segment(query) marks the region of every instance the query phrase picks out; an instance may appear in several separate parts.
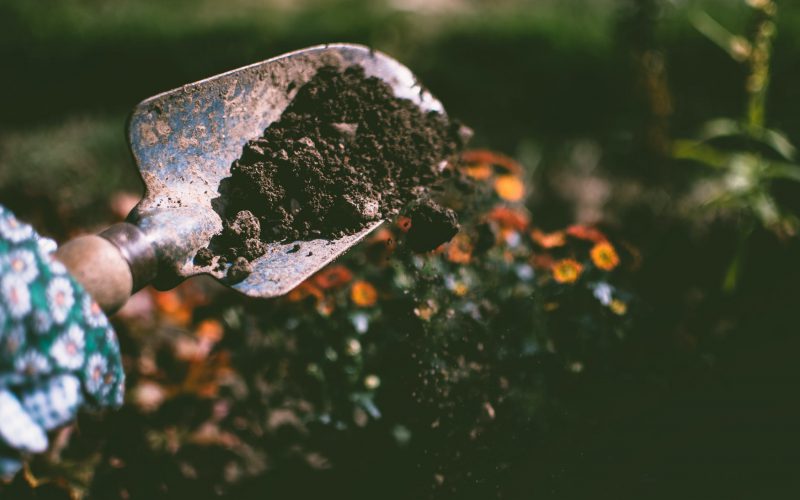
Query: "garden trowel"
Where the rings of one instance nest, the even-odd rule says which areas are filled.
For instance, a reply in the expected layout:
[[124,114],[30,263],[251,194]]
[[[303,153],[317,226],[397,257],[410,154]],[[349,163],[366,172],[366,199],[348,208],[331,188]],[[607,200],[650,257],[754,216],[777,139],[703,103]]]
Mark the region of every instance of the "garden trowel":
[[396,96],[412,100],[424,111],[444,112],[441,103],[423,88],[409,69],[388,56],[363,46],[346,44],[330,44],[297,51],[231,71],[154,96],[136,106],[128,122],[129,145],[145,185],[145,195],[123,223],[116,224],[97,235],[79,237],[62,246],[56,254],[106,311],[112,312],[125,303],[132,293],[151,283],[158,289],[167,289],[196,274],[209,274],[248,296],[272,297],[284,294],[354,245],[379,225],[380,221],[371,223],[356,233],[332,240],[322,239],[268,244],[266,253],[251,263],[252,273],[238,283],[227,282],[225,267],[196,266],[192,260],[198,250],[208,246],[212,237],[222,231],[226,200],[219,190],[221,181],[230,175],[231,165],[241,154],[246,142],[262,135],[265,128],[278,119],[299,89],[323,66],[346,67],[359,64],[367,75],[380,78],[392,88]]

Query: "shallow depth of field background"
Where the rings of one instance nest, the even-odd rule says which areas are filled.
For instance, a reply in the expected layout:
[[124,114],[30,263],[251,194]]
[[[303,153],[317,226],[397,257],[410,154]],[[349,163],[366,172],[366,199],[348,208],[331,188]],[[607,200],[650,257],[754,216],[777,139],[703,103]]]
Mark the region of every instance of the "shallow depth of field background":
[[[176,86],[309,45],[340,41],[364,43],[390,54],[411,68],[452,114],[476,130],[473,146],[508,154],[525,166],[524,179],[531,189],[527,204],[534,225],[550,232],[575,223],[599,226],[637,250],[643,262],[625,281],[639,306],[630,343],[615,352],[603,373],[587,371],[539,393],[553,413],[521,442],[498,441],[496,446],[514,446],[497,474],[459,475],[452,488],[446,477],[432,474],[430,487],[413,474],[416,457],[400,450],[393,460],[342,458],[341,481],[336,461],[323,464],[325,482],[358,498],[411,498],[422,493],[435,498],[676,498],[782,498],[800,492],[800,395],[800,345],[797,317],[800,245],[794,232],[764,226],[758,207],[736,202],[709,208],[698,185],[710,169],[675,159],[659,147],[679,138],[697,138],[708,120],[745,115],[747,69],[696,29],[697,11],[704,11],[732,32],[748,35],[754,10],[739,0],[231,0],[226,2],[177,0],[3,0],[0,4],[0,96],[0,202],[57,241],[114,222],[124,215],[142,189],[126,146],[124,128],[127,113],[140,100]],[[792,143],[800,144],[800,3],[787,0],[778,3],[765,123]],[[264,480],[260,498],[284,498],[304,482],[318,480],[289,465],[286,480]],[[790,220],[800,207],[798,184],[780,179],[768,185],[776,204]],[[649,74],[633,63],[635,53],[658,53],[664,66]],[[740,254],[735,283],[725,279]],[[391,477],[395,467],[397,484],[375,479]],[[223,294],[226,304],[236,304],[237,297]],[[364,452],[381,456],[380,445]],[[336,438],[337,446],[349,447],[347,439]]]

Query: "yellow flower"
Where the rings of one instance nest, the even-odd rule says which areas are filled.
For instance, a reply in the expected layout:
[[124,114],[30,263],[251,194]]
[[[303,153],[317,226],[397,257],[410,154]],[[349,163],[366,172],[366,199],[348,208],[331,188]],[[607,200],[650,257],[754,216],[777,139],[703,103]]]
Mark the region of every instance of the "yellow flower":
[[459,281],[454,284],[452,290],[455,295],[460,297],[466,295],[469,289],[467,285],[464,283]]
[[619,299],[613,299],[609,305],[610,310],[618,315],[622,315],[626,314],[627,310],[627,304]]
[[356,305],[362,307],[368,307],[374,305],[377,300],[377,292],[375,288],[371,283],[362,280],[354,283],[351,289],[351,298]]
[[560,283],[572,283],[578,280],[582,272],[582,265],[573,259],[563,259],[554,263],[552,267],[553,278]]
[[619,258],[613,246],[607,242],[600,242],[593,247],[590,252],[591,259],[598,268],[603,270],[610,271],[614,269],[619,263]]
[[495,180],[494,187],[497,194],[503,199],[509,201],[519,201],[525,196],[525,188],[523,182],[517,177],[513,175],[502,175]]

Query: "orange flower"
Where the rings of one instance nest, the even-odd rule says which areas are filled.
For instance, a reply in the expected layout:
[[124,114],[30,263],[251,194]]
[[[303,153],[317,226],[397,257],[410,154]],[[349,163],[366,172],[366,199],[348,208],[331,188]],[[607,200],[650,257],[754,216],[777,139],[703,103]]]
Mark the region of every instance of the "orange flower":
[[514,202],[519,201],[525,196],[525,187],[522,181],[519,177],[511,175],[501,175],[495,181],[494,188],[499,197],[505,200]]
[[554,263],[551,269],[555,280],[560,283],[572,283],[578,280],[582,272],[582,265],[573,259],[563,259]]
[[478,164],[476,165],[468,166],[464,167],[465,174],[475,180],[481,181],[486,180],[493,175],[493,171],[491,166],[487,164]]
[[192,314],[192,308],[175,289],[163,292],[155,291],[151,292],[159,311],[174,322],[181,325],[188,325]]
[[471,165],[482,164],[494,165],[502,168],[512,174],[520,174],[523,170],[522,166],[514,159],[505,155],[486,150],[472,150],[462,153],[461,158],[463,162]]
[[374,305],[377,300],[377,292],[374,286],[370,283],[366,281],[361,280],[354,283],[351,289],[351,298],[356,305],[362,307],[368,307]]
[[566,240],[565,235],[563,231],[558,231],[550,233],[545,233],[535,228],[531,233],[531,237],[535,243],[542,247],[547,249],[560,247],[566,244]]
[[566,234],[575,238],[591,241],[598,243],[607,240],[604,234],[598,230],[594,228],[582,225],[574,225],[566,228]]
[[309,281],[305,281],[290,291],[286,298],[292,302],[299,302],[310,296],[314,296],[317,301],[321,301],[324,297],[323,293],[314,284]]
[[599,242],[590,250],[590,256],[596,267],[603,270],[610,271],[614,269],[618,265],[620,260],[616,251],[610,243],[606,242]]
[[492,209],[492,210],[487,216],[488,220],[497,222],[501,227],[514,229],[518,231],[523,231],[529,225],[529,218],[525,212],[501,206],[499,206]]
[[312,279],[314,283],[322,290],[343,286],[352,280],[353,276],[351,271],[342,265],[333,265],[322,270],[315,275]]
[[459,264],[467,264],[470,262],[473,248],[468,236],[462,233],[458,233],[446,246],[447,250],[446,257],[451,262]]
[[212,319],[208,319],[201,322],[197,327],[195,333],[198,338],[212,343],[216,343],[223,337],[224,329],[222,325],[218,320]]
[[220,381],[231,373],[230,362],[230,355],[226,350],[213,355],[206,359],[189,363],[186,375],[181,385],[181,389],[186,392],[205,398],[211,398],[216,396],[218,391]]

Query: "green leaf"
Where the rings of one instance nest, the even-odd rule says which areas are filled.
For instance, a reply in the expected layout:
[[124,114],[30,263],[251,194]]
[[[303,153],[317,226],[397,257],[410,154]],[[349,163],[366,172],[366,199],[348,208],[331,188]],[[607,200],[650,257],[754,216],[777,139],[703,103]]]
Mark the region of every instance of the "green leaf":
[[763,176],[766,178],[770,178],[791,180],[796,182],[800,182],[800,166],[795,164],[776,162],[770,162],[765,165],[763,172]]
[[752,47],[749,41],[742,37],[733,34],[721,25],[704,11],[698,10],[694,10],[689,13],[690,21],[700,33],[704,35],[711,41],[727,52],[734,60],[741,62],[746,60],[752,51]]
[[700,139],[706,141],[717,138],[722,137],[740,135],[746,134],[746,132],[739,122],[735,120],[727,118],[720,118],[706,122],[703,126],[700,133]]
[[689,140],[674,140],[672,150],[672,156],[677,159],[692,160],[714,168],[723,168],[727,166],[731,158],[730,154],[722,152],[711,146],[705,144],[699,141]]
[[786,136],[779,132],[771,129],[766,129],[763,133],[762,141],[788,160],[794,160],[796,156],[797,151],[794,145],[790,142]]

